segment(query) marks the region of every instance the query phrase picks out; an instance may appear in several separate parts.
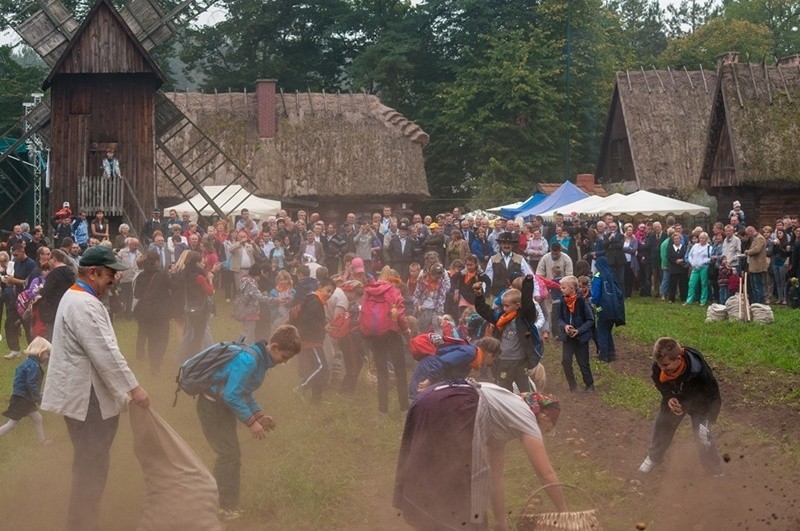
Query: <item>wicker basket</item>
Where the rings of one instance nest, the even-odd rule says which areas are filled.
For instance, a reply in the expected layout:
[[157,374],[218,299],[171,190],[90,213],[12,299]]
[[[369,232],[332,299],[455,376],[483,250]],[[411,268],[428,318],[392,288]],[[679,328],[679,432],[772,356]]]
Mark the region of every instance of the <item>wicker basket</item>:
[[580,511],[533,513],[532,501],[537,494],[548,487],[557,485],[576,490],[582,494],[594,505],[593,499],[585,490],[569,484],[557,483],[542,486],[531,493],[516,520],[516,527],[518,531],[555,531],[559,530],[580,531],[598,530],[602,529],[597,518],[595,509],[591,509]]

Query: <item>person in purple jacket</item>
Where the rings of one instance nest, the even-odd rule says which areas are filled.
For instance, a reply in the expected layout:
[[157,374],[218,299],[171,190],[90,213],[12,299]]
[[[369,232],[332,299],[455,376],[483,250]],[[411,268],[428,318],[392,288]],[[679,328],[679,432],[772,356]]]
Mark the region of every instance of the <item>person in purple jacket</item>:
[[466,378],[474,370],[479,370],[484,367],[491,366],[501,353],[500,341],[492,337],[485,337],[478,340],[474,345],[465,343],[444,344],[437,347],[435,354],[421,358],[411,378],[409,389],[409,397],[412,401],[423,390],[431,385],[443,381]]

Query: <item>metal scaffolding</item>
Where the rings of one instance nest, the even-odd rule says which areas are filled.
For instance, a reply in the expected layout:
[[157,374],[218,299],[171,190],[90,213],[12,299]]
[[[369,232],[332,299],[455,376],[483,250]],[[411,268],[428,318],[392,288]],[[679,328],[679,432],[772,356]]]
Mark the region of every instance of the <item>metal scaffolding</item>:
[[[33,178],[33,207],[34,225],[42,225],[43,219],[43,198],[44,192],[43,188],[49,187],[49,182],[42,183],[47,174],[47,169],[49,161],[49,148],[45,146],[38,134],[34,133],[27,138],[26,142],[26,146],[28,154],[28,164],[31,166]],[[24,133],[30,131],[34,124],[28,121],[27,117],[36,107],[42,103],[43,93],[31,93],[32,100],[34,101],[23,103],[26,119],[23,120]]]

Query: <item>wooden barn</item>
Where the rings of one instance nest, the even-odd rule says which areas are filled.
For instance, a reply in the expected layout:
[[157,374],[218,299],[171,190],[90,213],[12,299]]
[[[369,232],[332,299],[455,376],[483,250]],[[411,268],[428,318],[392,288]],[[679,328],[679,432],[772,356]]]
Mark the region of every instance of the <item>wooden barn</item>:
[[[259,190],[286,201],[309,201],[317,204],[316,210],[327,220],[341,220],[349,211],[364,215],[388,203],[398,210],[418,208],[420,202],[429,196],[422,150],[430,139],[420,127],[381,103],[377,97],[365,94],[285,93],[278,91],[274,80],[258,81],[255,93],[246,92],[210,94],[180,92],[167,94],[174,104],[252,176]],[[224,179],[228,169],[223,165],[206,183],[213,184]],[[183,141],[186,146],[192,146],[192,135],[185,135]],[[160,153],[156,163],[162,164]]]
[[697,189],[697,180],[702,165],[707,128],[717,79],[716,73],[707,71],[667,70],[645,70],[617,73],[599,160],[595,174],[596,178],[608,188],[614,183],[614,188],[631,191],[641,189],[669,195],[685,196]]
[[730,53],[725,56],[714,92],[713,111],[707,133],[700,185],[717,198],[720,216],[725,218],[734,200],[740,200],[748,224],[773,226],[776,219],[785,215],[797,215],[800,210],[800,56],[796,55],[782,59],[774,66],[738,63],[738,54]]
[[[165,76],[116,10],[108,0],[97,0],[44,81],[43,89],[51,88],[52,127],[51,146],[51,208],[58,209],[64,200],[90,211],[104,207],[112,215],[133,214],[141,211],[136,202],[146,211],[155,206],[155,182],[154,103],[156,91],[165,82]],[[130,186],[128,190],[123,179],[102,179],[102,161],[107,150],[114,150],[122,173]],[[133,222],[138,226],[140,216],[134,216]]]

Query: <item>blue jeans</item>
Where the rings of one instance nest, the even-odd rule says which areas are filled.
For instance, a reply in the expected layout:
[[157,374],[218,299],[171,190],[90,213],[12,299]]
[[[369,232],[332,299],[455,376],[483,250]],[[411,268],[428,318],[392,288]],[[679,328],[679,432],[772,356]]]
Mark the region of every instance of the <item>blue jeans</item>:
[[730,295],[727,285],[719,285],[719,304],[725,304]]
[[749,277],[748,282],[750,283],[752,296],[753,299],[752,302],[762,304],[764,303],[764,277],[765,273],[749,273],[748,276]]
[[670,276],[667,269],[662,268],[662,276],[661,283],[659,291],[661,297],[665,297],[667,295],[670,282]]
[[599,345],[598,358],[602,361],[610,362],[616,358],[615,346],[612,331],[614,324],[612,321],[601,318],[596,319],[598,347]]

